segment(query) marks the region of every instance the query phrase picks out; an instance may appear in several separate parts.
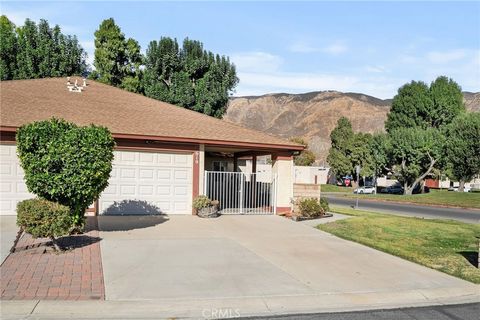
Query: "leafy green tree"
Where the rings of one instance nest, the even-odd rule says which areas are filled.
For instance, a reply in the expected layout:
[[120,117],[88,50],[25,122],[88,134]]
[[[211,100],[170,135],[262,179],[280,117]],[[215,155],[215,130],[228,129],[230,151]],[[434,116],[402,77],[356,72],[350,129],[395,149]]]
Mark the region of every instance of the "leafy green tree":
[[388,164],[388,154],[390,146],[388,138],[386,134],[380,133],[373,135],[366,133],[354,133],[350,122],[347,118],[343,117],[338,120],[336,128],[331,133],[332,146],[326,159],[338,178],[347,175],[356,176],[356,167],[360,166],[361,169],[359,174],[364,177],[376,177],[385,172]]
[[221,117],[225,111],[230,93],[238,82],[234,65],[229,61],[228,57],[216,55],[205,50],[201,42],[189,39],[185,39],[181,48],[175,39],[164,37],[157,41],[151,41],[147,49],[145,60],[145,73],[143,81],[143,87],[147,96],[184,107],[198,112],[217,117]]
[[0,54],[1,58],[0,67],[0,80],[23,79],[65,76],[85,73],[87,66],[85,60],[87,55],[74,36],[64,36],[58,26],[51,28],[46,20],[41,19],[38,25],[34,22],[28,19],[25,21],[24,25],[17,28],[10,22],[6,16],[0,16]]
[[308,148],[308,144],[303,138],[299,137],[293,137],[289,140],[292,142],[300,144],[305,146],[305,149],[298,154],[300,155],[294,156],[294,164],[298,166],[309,166],[313,165],[316,159],[316,157],[314,153]]
[[[422,82],[413,81],[401,87],[393,100],[391,110],[385,124],[391,143],[390,165],[396,168],[397,178],[405,185],[405,193],[410,193],[426,177],[443,165],[442,153],[436,152],[440,145],[431,143],[429,138],[436,137],[438,143],[444,140],[443,134],[445,127],[455,118],[466,111],[460,86],[451,79],[441,76],[432,82],[430,86]],[[401,133],[406,135],[402,142]],[[414,137],[416,133],[419,137]],[[407,146],[408,142],[412,145]]]
[[441,76],[431,83],[430,88],[426,83],[413,81],[401,87],[392,102],[392,106],[385,125],[387,132],[399,128],[404,128],[419,127],[424,129],[431,128],[438,128],[451,122],[456,116],[465,111],[465,107],[463,101],[463,95],[460,86],[454,81],[444,76]]
[[432,128],[424,129],[418,128],[401,128],[395,129],[389,132],[391,146],[390,153],[390,159],[394,166],[394,172],[398,179],[403,185],[405,194],[411,194],[415,187],[433,171],[441,155],[444,142],[444,136],[439,130]]
[[466,111],[463,100],[463,96],[461,88],[455,81],[444,76],[440,76],[435,81],[431,83],[429,91],[433,104],[433,106],[427,117],[428,125],[435,128],[439,128],[452,122],[454,118]]
[[391,150],[390,141],[387,134],[383,133],[378,133],[373,135],[369,145],[371,160],[370,167],[373,173],[372,176],[377,177],[388,172],[389,156]]
[[79,228],[83,227],[84,219],[84,212],[106,187],[112,167],[114,140],[107,128],[94,126],[81,127],[63,120],[53,119],[49,120],[30,123],[19,128],[16,137],[18,154],[21,166],[25,173],[25,180],[28,190],[40,197],[69,207],[72,211],[72,219]]
[[447,164],[448,171],[451,177],[460,182],[459,191],[464,191],[464,183],[473,179],[476,175],[480,174],[480,113],[468,113],[455,118],[451,124],[447,127],[446,134],[447,138],[445,146],[445,157]]
[[14,77],[16,66],[17,44],[17,37],[15,29],[15,25],[3,14],[0,18],[0,80],[4,80],[13,79]]
[[130,91],[141,92],[140,80],[140,66],[142,62],[142,56],[140,52],[140,47],[137,41],[131,38],[126,39],[120,28],[115,22],[112,17],[103,21],[95,32],[95,42],[94,65],[96,69],[92,74],[91,77],[101,82],[115,86],[122,87]]

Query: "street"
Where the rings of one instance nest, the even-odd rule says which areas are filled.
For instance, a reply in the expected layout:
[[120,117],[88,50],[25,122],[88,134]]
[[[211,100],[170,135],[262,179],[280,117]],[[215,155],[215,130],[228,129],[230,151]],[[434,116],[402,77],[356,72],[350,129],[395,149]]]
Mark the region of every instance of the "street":
[[283,319],[302,320],[374,320],[399,319],[404,320],[417,319],[440,320],[478,320],[480,309],[480,303],[472,303],[474,304],[450,305],[446,305],[423,307],[386,310],[378,310],[354,312],[334,313],[327,313],[296,315],[273,316],[263,317],[241,318],[251,320],[262,320],[266,319],[277,320]]
[[[358,199],[358,209],[363,210],[369,210],[387,213],[424,218],[430,218],[451,219],[463,222],[472,223],[480,223],[480,210],[457,208],[438,207],[432,206],[426,206],[411,204],[404,204],[393,202],[368,200]],[[331,205],[354,207],[356,203],[356,199],[343,197],[340,195],[335,195],[330,193],[324,195],[328,200]]]

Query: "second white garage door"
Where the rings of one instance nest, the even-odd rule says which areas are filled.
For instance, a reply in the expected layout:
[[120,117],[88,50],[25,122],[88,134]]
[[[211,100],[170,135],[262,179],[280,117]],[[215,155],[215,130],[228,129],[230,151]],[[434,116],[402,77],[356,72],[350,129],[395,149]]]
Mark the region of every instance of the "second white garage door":
[[102,194],[99,200],[99,213],[106,215],[156,214],[160,213],[171,214],[191,214],[192,191],[193,159],[191,154],[123,151],[115,151],[115,158],[113,164],[113,168],[107,189]]

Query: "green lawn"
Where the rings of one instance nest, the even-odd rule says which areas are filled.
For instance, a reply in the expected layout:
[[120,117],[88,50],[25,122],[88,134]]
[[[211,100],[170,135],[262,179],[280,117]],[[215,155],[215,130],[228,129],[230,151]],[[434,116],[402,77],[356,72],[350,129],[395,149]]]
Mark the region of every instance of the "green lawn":
[[[420,204],[441,205],[454,206],[468,208],[480,208],[480,192],[455,192],[443,190],[431,190],[430,192],[425,194],[405,195],[380,194],[372,195],[358,195],[359,197],[367,199],[374,199],[390,201],[407,202]],[[346,197],[357,197],[357,195],[351,194],[347,194]]]
[[317,228],[348,240],[354,241],[417,263],[478,284],[480,283],[480,270],[472,265],[478,255],[478,240],[475,236],[480,236],[480,225],[459,222],[448,220],[434,220],[396,216],[356,210],[349,208],[332,207],[330,211],[355,216],[351,218],[320,225]]
[[346,193],[344,192],[351,193],[352,193],[354,189],[355,188],[350,187],[346,187],[333,185],[329,184],[322,184],[321,187],[321,191],[324,192],[341,192]]

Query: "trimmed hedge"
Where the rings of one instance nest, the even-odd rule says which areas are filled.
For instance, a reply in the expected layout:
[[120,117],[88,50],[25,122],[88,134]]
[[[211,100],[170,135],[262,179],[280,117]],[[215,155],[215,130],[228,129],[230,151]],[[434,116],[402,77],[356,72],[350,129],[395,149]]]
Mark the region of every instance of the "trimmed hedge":
[[23,126],[18,129],[16,138],[17,142],[17,150],[21,165],[25,173],[25,180],[28,190],[40,197],[70,207],[76,224],[82,228],[84,220],[83,216],[86,209],[101,193],[107,187],[110,174],[112,169],[113,151],[115,144],[113,137],[107,128],[92,125],[84,127],[80,127],[64,120],[52,118],[51,120],[35,122]]
[[54,238],[67,235],[69,234],[74,225],[74,221],[71,216],[69,207],[43,199],[36,198],[21,201],[17,205],[17,225],[22,228],[26,232],[30,234],[35,238]]
[[297,201],[297,205],[300,212],[301,216],[308,218],[316,218],[324,215],[326,212],[322,206],[319,202],[317,198],[304,198]]

